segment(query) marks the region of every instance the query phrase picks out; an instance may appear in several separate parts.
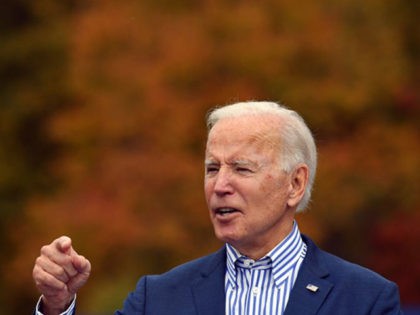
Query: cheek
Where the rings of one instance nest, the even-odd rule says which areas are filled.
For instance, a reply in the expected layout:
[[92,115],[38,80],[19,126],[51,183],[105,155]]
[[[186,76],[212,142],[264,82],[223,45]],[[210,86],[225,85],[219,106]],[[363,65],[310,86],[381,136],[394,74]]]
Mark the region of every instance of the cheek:
[[268,174],[260,184],[260,188],[262,199],[267,203],[279,203],[284,199],[287,194],[287,183],[284,179],[274,175]]
[[206,200],[209,201],[209,199],[212,193],[213,189],[213,185],[211,180],[205,179],[204,182],[204,192]]
[[274,193],[274,192],[278,190],[278,181],[276,180],[275,179],[273,175],[269,174],[265,176],[264,179],[260,182],[259,189],[263,194],[264,195],[270,195]]

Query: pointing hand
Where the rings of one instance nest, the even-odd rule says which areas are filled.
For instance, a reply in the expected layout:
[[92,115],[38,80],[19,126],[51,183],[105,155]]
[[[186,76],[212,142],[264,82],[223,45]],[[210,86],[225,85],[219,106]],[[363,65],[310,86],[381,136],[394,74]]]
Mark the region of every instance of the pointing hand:
[[91,269],[91,264],[86,258],[80,255],[73,249],[71,240],[68,236],[63,236],[58,238],[48,245],[42,247],[40,255],[36,260],[33,270],[33,277],[36,285],[42,296],[42,310],[45,315],[50,315],[59,314],[67,309],[71,302],[74,298],[77,291],[85,284],[89,277]]

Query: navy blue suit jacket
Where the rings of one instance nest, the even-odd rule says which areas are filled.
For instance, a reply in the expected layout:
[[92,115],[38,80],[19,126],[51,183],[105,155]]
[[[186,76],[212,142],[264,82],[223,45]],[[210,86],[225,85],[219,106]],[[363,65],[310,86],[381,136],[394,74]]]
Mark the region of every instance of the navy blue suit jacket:
[[[396,284],[365,268],[345,261],[337,257],[320,250],[308,237],[302,236],[307,246],[307,253],[290,296],[284,315],[368,315],[388,315],[401,314],[398,289]],[[179,266],[161,275],[147,276],[140,278],[135,291],[128,296],[121,311],[117,311],[114,315],[132,315],[136,314],[157,315],[223,315],[225,311],[225,291],[224,287],[226,256],[224,248],[215,253]],[[309,283],[319,288],[316,292],[306,289]]]

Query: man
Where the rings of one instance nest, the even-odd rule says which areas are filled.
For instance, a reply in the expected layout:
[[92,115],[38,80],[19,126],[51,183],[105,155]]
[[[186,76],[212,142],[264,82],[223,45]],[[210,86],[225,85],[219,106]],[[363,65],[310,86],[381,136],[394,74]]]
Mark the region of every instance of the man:
[[[149,315],[176,314],[211,314],[270,314],[303,315],[308,314],[370,315],[401,314],[397,286],[373,272],[340,259],[317,248],[311,240],[300,233],[294,218],[296,212],[304,209],[309,201],[316,168],[316,149],[312,135],[301,117],[295,112],[271,102],[244,102],[219,108],[210,113],[208,120],[208,135],[205,158],[205,195],[216,237],[227,245],[215,253],[177,267],[162,275],[141,277],[135,290],[126,299],[123,309],[114,314],[145,314]],[[88,279],[91,267],[89,261],[75,252],[68,237],[61,237],[41,249],[41,254],[36,261],[33,273],[34,280],[42,295],[37,307],[38,314],[73,314],[76,292]]]

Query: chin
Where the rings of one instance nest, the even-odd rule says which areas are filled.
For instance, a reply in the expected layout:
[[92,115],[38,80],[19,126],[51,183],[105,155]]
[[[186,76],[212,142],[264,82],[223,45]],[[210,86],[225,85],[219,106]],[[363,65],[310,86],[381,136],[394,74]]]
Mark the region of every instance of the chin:
[[215,228],[215,235],[217,239],[225,243],[228,243],[234,246],[238,239],[238,235],[235,233],[231,231],[223,231],[219,229]]

